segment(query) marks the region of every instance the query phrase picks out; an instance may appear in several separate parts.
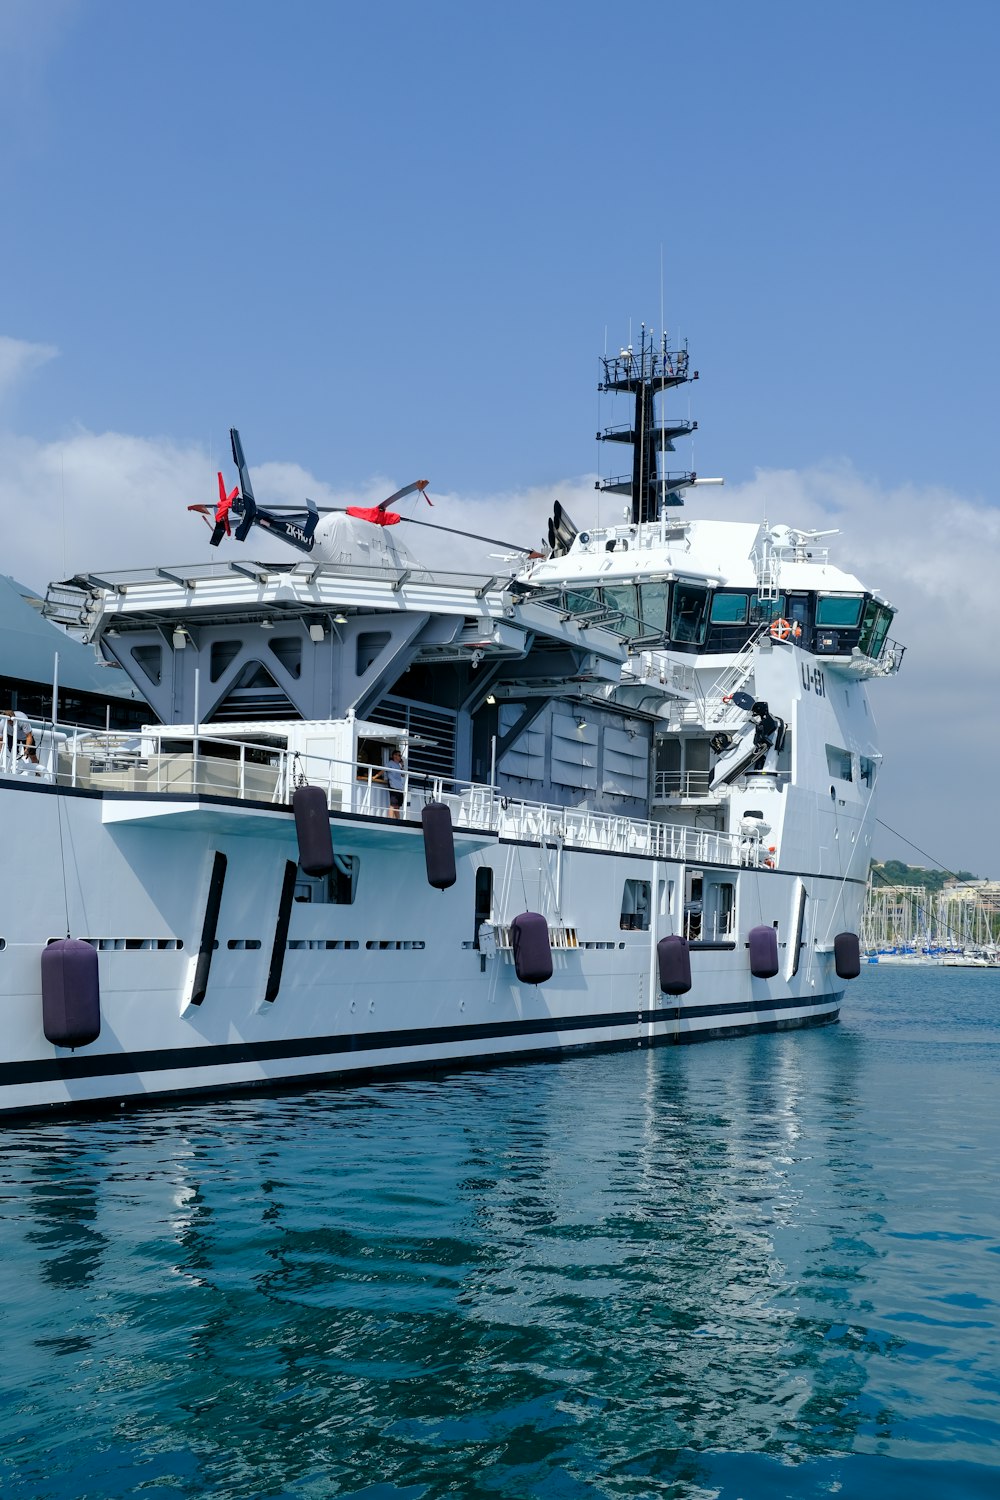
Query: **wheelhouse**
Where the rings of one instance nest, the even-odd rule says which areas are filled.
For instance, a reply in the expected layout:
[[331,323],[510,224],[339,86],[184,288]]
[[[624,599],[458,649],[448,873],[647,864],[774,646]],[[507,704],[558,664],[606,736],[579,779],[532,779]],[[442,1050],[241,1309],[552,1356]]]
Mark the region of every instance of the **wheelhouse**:
[[884,652],[895,610],[871,594],[782,590],[769,596],[760,589],[711,586],[705,579],[661,578],[644,581],[587,582],[565,588],[559,603],[566,616],[587,618],[629,640],[646,646],[656,643],[682,652],[712,654],[739,651],[766,626],[787,620],[791,634],[803,649],[818,655],[850,655],[856,650],[877,662]]

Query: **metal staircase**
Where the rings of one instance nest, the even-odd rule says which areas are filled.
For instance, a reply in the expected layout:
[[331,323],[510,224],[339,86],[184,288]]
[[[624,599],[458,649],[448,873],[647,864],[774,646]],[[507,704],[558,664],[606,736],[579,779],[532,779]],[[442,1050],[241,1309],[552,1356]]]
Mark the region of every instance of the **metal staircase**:
[[727,667],[706,691],[704,703],[704,723],[707,728],[729,728],[742,722],[745,711],[730,702],[732,695],[743,688],[753,674],[755,662],[755,648],[761,639],[770,631],[770,621],[760,623]]

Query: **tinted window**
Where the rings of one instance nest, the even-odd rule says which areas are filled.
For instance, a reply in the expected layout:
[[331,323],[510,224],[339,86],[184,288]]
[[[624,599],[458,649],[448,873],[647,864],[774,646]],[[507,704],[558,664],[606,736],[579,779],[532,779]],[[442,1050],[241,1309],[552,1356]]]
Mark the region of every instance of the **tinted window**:
[[842,597],[818,598],[816,606],[816,622],[818,626],[853,628],[858,624],[863,600],[859,597]]
[[758,620],[771,620],[783,617],[785,613],[785,595],[780,595],[774,599],[762,599],[755,593],[750,596],[750,606],[751,618]]
[[874,600],[869,600],[865,608],[859,641],[859,649],[867,654],[871,654],[870,650],[875,628],[880,616],[880,608]]
[[711,623],[728,624],[739,624],[746,623],[748,616],[748,600],[745,594],[716,593],[713,599],[711,609]]
[[639,634],[638,603],[637,589],[635,585],[605,585],[603,591],[605,604],[612,610],[620,612],[622,619],[609,621],[611,628],[622,634],[629,635]]
[[567,611],[574,614],[587,613],[601,609],[600,591],[595,588],[582,588],[571,592],[567,591],[564,597],[564,606]]
[[707,618],[708,590],[701,586],[684,583],[675,583],[671,616],[671,636],[674,641],[700,644],[704,640]]
[[881,653],[893,616],[893,611],[884,608],[874,630],[869,654],[874,658],[878,658]]
[[664,582],[641,584],[640,589],[643,631],[647,634],[665,634],[667,627],[667,612],[668,584]]

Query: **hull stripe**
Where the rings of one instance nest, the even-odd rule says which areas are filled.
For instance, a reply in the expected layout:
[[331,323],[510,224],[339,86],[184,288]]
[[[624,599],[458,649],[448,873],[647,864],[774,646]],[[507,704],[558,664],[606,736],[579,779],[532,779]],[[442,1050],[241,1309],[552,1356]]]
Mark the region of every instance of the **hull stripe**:
[[[800,1024],[814,1019],[818,1011],[839,1007],[841,994],[835,993],[810,999],[767,999],[716,1005],[673,1005],[644,1010],[530,1019],[446,1027],[431,1027],[174,1048],[118,1053],[61,1056],[0,1065],[0,1087],[49,1082],[250,1063],[474,1042],[503,1038],[519,1039],[567,1032],[664,1024],[750,1014],[759,1019],[733,1029],[761,1029],[761,1015],[772,1012],[780,1025],[779,1013],[798,1009],[808,1014],[787,1024]],[[436,1060],[448,1066],[462,1059],[453,1057],[423,1060],[422,1067],[432,1066]],[[700,1030],[682,1033],[681,1040],[697,1040]]]

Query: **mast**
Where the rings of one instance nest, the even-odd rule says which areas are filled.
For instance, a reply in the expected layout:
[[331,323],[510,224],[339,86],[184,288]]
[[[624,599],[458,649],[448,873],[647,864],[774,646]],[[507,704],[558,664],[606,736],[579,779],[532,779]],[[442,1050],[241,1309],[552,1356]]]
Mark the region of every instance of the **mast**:
[[598,388],[603,392],[626,392],[634,398],[633,422],[598,431],[597,440],[632,444],[632,473],[597,482],[596,489],[630,496],[632,523],[655,521],[663,507],[683,504],[682,491],[696,480],[695,472],[667,470],[666,455],[675,451],[674,440],[696,430],[698,422],[666,418],[663,408],[667,391],[698,377],[698,371],[689,374],[689,348],[669,349],[665,331],[656,345],[653,333],[641,325],[639,352],[630,345],[614,357],[601,357],[604,377]]

